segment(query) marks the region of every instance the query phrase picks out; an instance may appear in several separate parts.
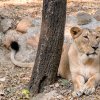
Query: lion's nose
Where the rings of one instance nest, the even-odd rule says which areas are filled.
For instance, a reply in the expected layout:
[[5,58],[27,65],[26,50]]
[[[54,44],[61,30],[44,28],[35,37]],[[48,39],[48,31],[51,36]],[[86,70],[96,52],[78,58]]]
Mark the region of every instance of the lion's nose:
[[95,50],[97,50],[98,47],[97,46],[93,46],[91,47]]

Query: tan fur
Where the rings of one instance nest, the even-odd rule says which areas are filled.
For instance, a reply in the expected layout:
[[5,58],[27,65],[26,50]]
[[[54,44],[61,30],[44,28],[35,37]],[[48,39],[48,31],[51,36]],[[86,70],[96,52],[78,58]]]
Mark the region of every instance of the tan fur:
[[27,63],[21,62],[16,60],[15,57],[16,51],[15,51],[11,49],[11,53],[10,57],[13,64],[19,67],[22,67],[27,68],[25,67],[32,68],[34,66],[34,62]]
[[[8,50],[10,47],[10,45],[12,41],[18,41],[18,40],[21,36],[23,34],[18,34],[20,33],[14,30],[9,30],[6,34],[3,40],[3,44]],[[11,49],[11,53],[10,57],[13,64],[20,67],[33,67],[34,66],[34,62],[27,63],[25,62],[17,61],[15,58],[16,52],[15,51]],[[26,43],[34,47],[37,46],[39,40],[38,37],[40,36],[35,37],[37,38],[32,37],[28,39],[27,39]]]
[[9,48],[12,41],[17,41],[20,35],[19,35],[17,31],[13,30],[8,30],[10,31],[6,31],[8,32],[6,33],[4,38],[3,39],[3,45],[8,49]]
[[70,79],[70,72],[69,65],[68,56],[68,52],[70,45],[68,43],[64,43],[63,45],[62,56],[61,54],[61,59],[58,70],[58,76],[61,76],[63,78]]
[[[10,57],[13,64],[20,67],[33,67],[34,66],[34,62],[27,63],[18,61],[15,59],[16,52],[15,51],[11,49],[11,56]],[[26,43],[33,47],[37,47],[39,40],[39,36],[35,37],[32,37],[28,39],[27,39]],[[10,42],[7,43],[11,43],[12,40],[13,42],[13,38]],[[8,39],[8,38],[7,37],[7,39]]]
[[[73,80],[74,89],[73,96],[81,96],[84,92],[87,95],[92,94],[95,90],[95,88],[100,79],[100,32],[100,28],[95,29],[97,30],[81,29],[77,27],[75,27],[71,28],[71,31],[70,31],[74,41],[69,48],[69,45],[66,43],[64,43],[63,48],[63,50],[59,67],[58,72],[58,74],[62,76],[64,78],[69,78],[71,73],[72,82]],[[21,67],[33,67],[34,63],[24,63],[17,61],[16,60],[14,56],[15,56],[15,52],[13,51],[11,51],[11,59],[14,64],[17,65]],[[93,47],[99,47],[95,50],[93,48]],[[96,55],[92,53],[95,51],[96,52]],[[31,43],[33,42],[28,42]]]
[[[66,59],[66,61],[70,60],[69,61],[69,65],[72,79],[74,87],[73,97],[74,96],[81,96],[84,92],[87,95],[92,94],[95,90],[95,88],[100,81],[100,32],[100,28],[94,29],[96,30],[88,29],[81,29],[77,27],[75,27],[71,28],[71,31],[70,31],[74,41],[71,45],[69,49],[69,51],[65,48],[63,48],[67,51],[66,54],[63,55],[63,53],[62,54],[64,57],[64,55],[68,55],[69,56],[64,58]],[[62,67],[62,68],[63,69],[59,68],[63,71],[63,74],[66,73],[65,76],[66,76],[68,72],[66,71],[67,69],[63,66],[64,64],[63,64],[58,67]],[[61,60],[65,61],[63,56],[62,58],[61,56],[62,59]],[[65,70],[64,70],[63,68],[65,68]],[[67,59],[65,58],[69,58]],[[62,62],[64,63],[66,62]],[[67,67],[68,69],[68,66]]]

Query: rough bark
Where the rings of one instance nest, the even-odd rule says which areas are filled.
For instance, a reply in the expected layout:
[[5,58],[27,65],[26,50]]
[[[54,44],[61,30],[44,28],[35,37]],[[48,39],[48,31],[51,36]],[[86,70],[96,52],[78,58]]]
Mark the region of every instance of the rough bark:
[[39,42],[37,54],[34,67],[31,78],[29,84],[29,89],[32,94],[35,94],[40,92],[43,91],[44,86],[49,85],[55,82],[56,80],[57,73],[60,60],[62,49],[64,35],[64,31],[66,15],[66,0],[43,0],[42,20],[41,31]]

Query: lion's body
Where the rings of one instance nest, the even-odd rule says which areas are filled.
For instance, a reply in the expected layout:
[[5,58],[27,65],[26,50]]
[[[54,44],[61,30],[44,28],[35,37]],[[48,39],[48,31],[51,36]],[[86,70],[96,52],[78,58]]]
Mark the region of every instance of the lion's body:
[[[63,78],[69,78],[66,75],[70,73],[71,74],[72,82],[73,80],[74,90],[73,95],[76,96],[81,96],[84,92],[87,96],[88,95],[94,92],[96,87],[100,80],[100,31],[86,29],[82,29],[82,30],[76,27],[75,27],[71,29],[71,33],[74,41],[71,45],[70,48],[68,46],[67,50],[64,46],[63,49],[64,49],[62,55],[61,59],[62,65],[60,64],[58,72]],[[64,65],[64,61],[68,62],[66,64],[68,65]],[[66,49],[66,53],[65,51]],[[70,67],[70,71],[69,69]],[[68,72],[69,71],[71,72]],[[61,72],[63,73],[60,73]]]
[[13,41],[11,41],[10,45],[11,49],[11,53],[10,57],[13,64],[19,67],[25,67],[23,68],[28,67],[33,67],[34,66],[34,62],[29,62],[31,63],[25,62],[17,61],[15,58],[16,53],[19,51],[19,47],[20,47],[18,43],[19,42]]
[[[95,30],[85,29],[81,29],[77,27],[73,27],[70,32],[72,36],[73,39],[73,43],[71,44],[69,44],[69,42],[63,44],[63,48],[61,58],[60,64],[58,70],[58,75],[59,75],[64,78],[69,79],[71,78],[73,82],[74,88],[73,96],[81,96],[84,92],[87,96],[88,95],[94,92],[96,87],[100,80],[100,28],[98,28]],[[16,42],[12,42],[12,44],[11,49],[12,47],[11,55],[11,59],[14,64],[19,66],[22,67],[31,67],[35,64],[33,63],[23,63],[15,60],[16,48],[18,48]],[[14,49],[13,47],[16,43],[16,47]]]
[[62,77],[63,78],[70,79],[71,77],[70,78],[70,73],[69,64],[68,53],[70,46],[70,44],[68,43],[64,43],[63,46],[63,48],[60,62],[58,70],[58,75]]

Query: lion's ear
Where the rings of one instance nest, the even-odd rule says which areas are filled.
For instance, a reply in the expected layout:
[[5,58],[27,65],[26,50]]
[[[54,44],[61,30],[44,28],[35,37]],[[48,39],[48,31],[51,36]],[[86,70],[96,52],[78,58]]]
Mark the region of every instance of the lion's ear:
[[82,34],[82,30],[78,27],[72,27],[70,30],[70,32],[72,36],[74,39],[81,35]]

